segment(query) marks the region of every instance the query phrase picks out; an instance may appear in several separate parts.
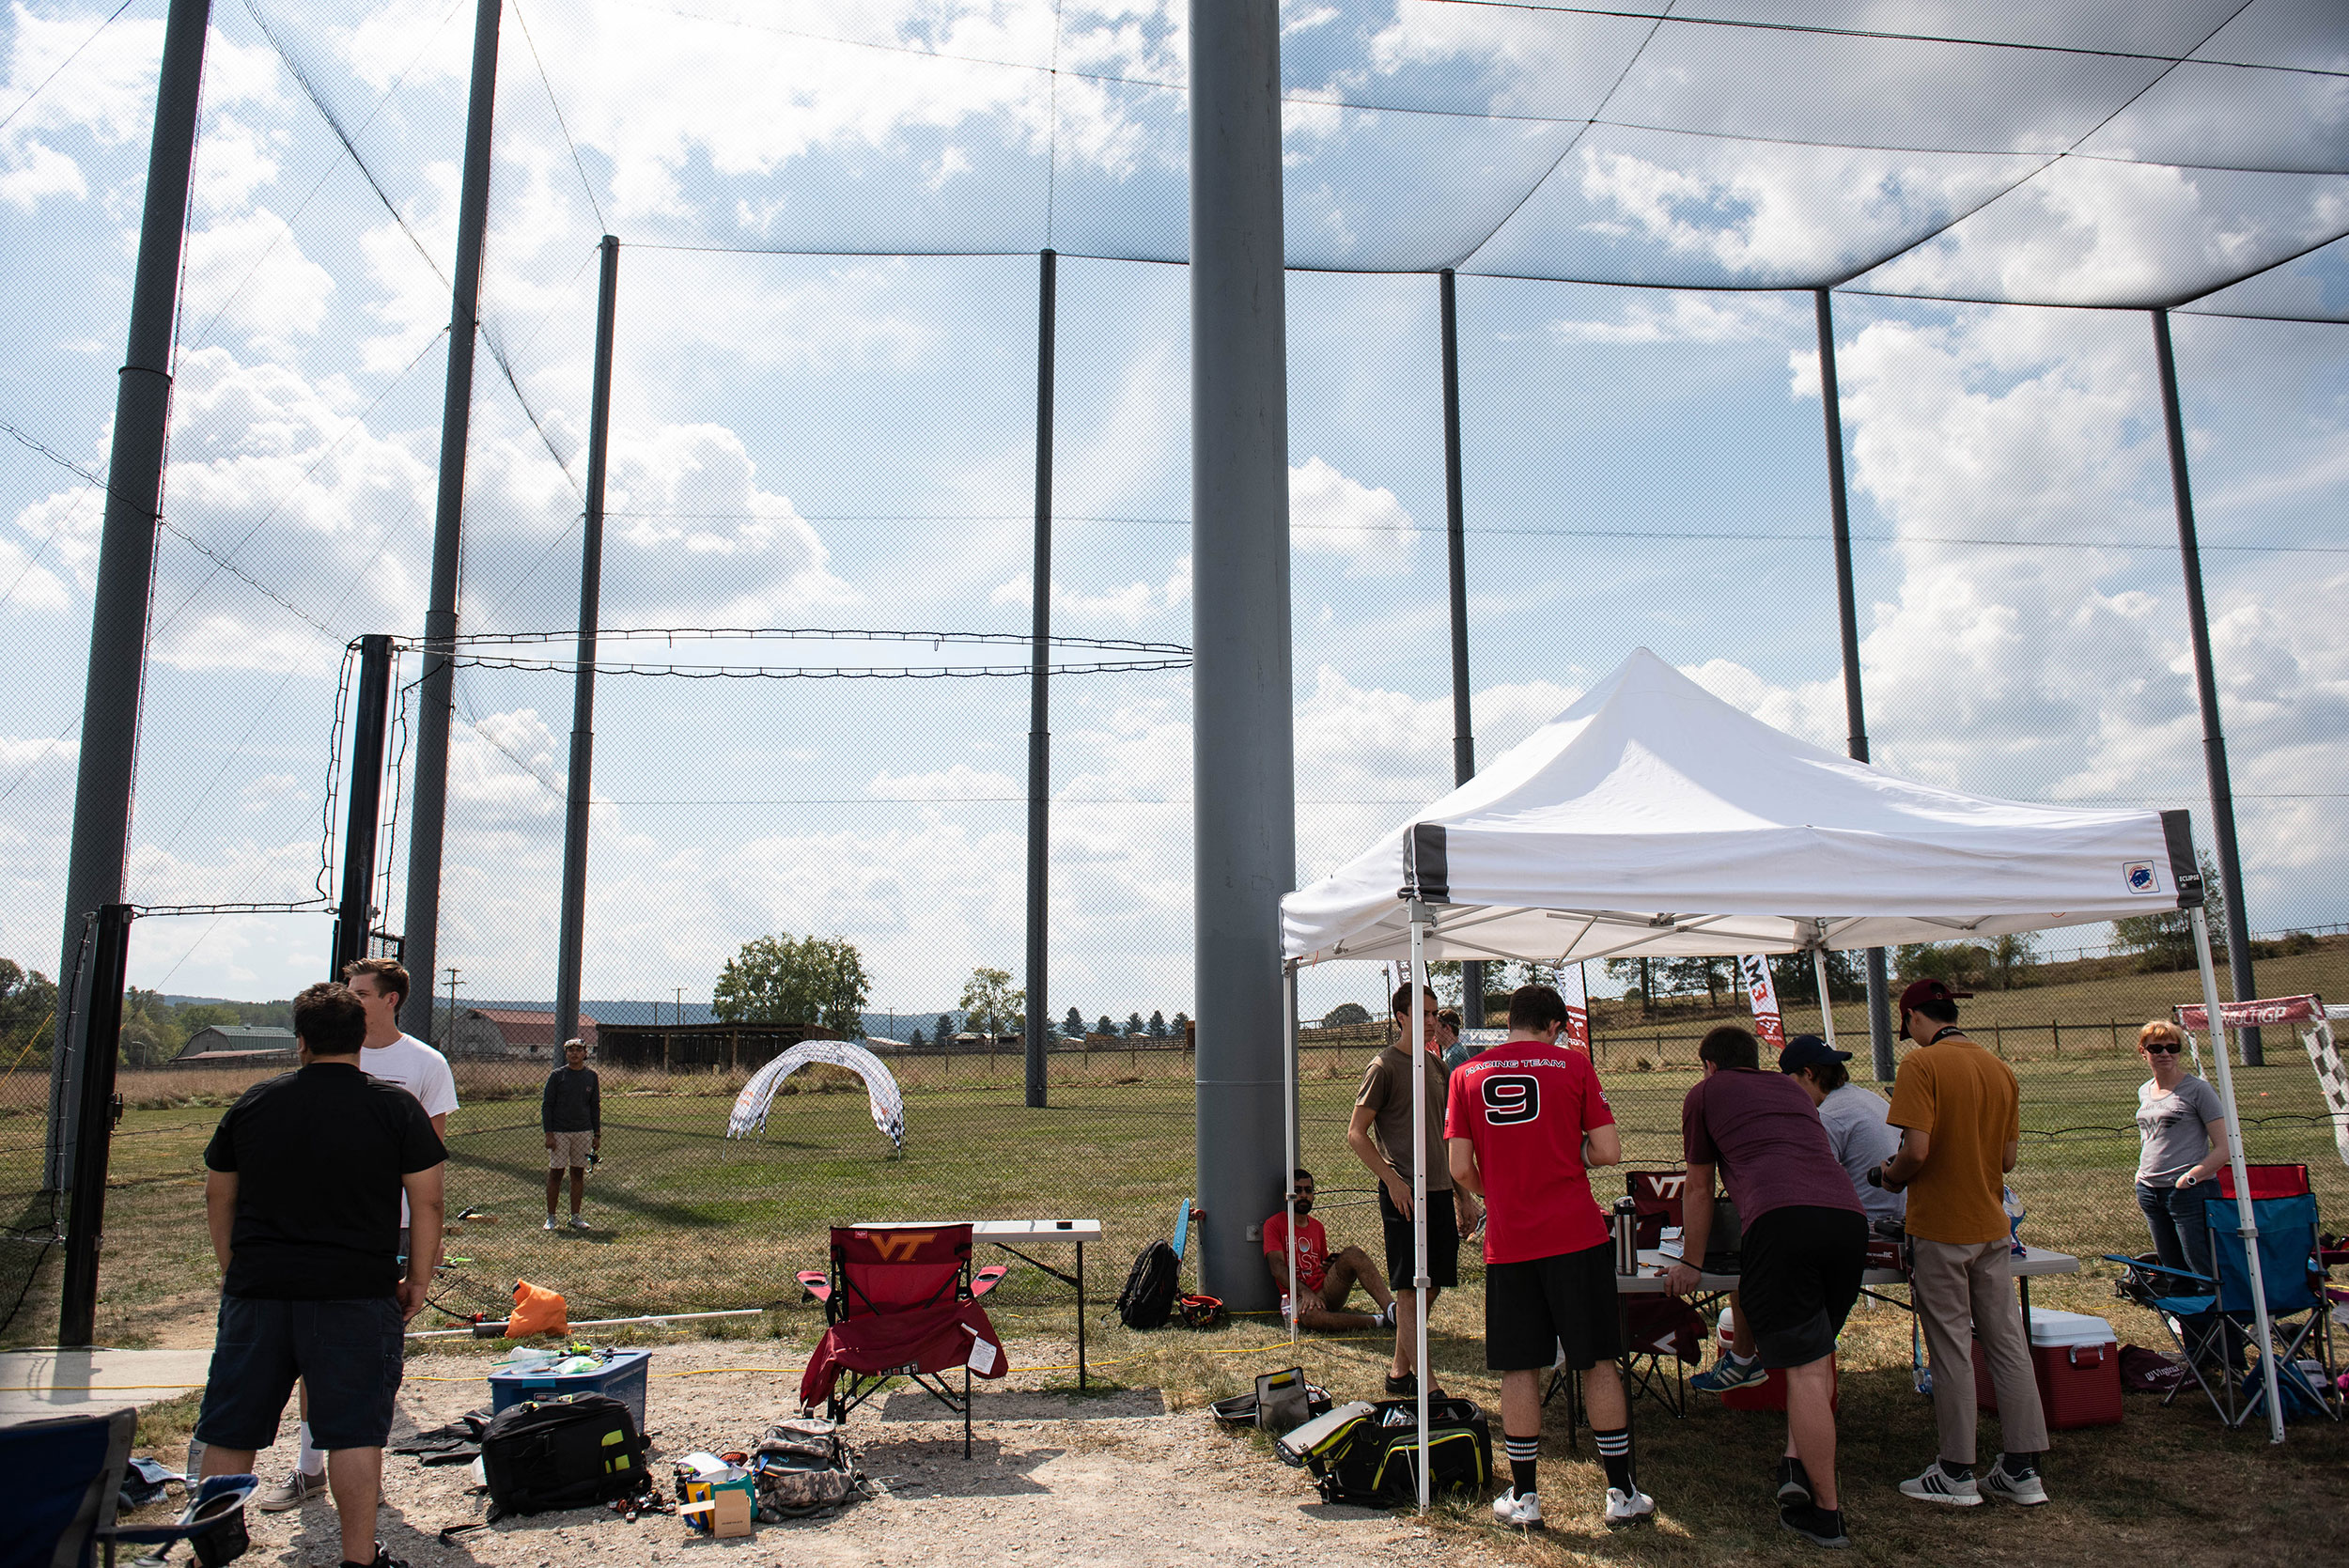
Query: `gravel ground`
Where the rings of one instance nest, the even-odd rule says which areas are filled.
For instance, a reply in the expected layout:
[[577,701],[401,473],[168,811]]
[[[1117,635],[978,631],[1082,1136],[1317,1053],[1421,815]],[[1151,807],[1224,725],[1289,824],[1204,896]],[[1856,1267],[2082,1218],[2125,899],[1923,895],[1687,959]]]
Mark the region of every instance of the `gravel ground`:
[[[945,1553],[962,1561],[1128,1565],[1485,1562],[1501,1557],[1456,1535],[1441,1540],[1409,1517],[1320,1503],[1304,1473],[1281,1466],[1248,1438],[1223,1436],[1204,1412],[1169,1412],[1155,1389],[1085,1398],[1023,1389],[1017,1373],[1001,1384],[979,1384],[972,1460],[962,1460],[959,1423],[921,1395],[901,1391],[853,1417],[848,1433],[884,1494],[820,1518],[755,1527],[751,1537],[721,1542],[690,1535],[674,1515],[646,1515],[630,1524],[604,1508],[515,1518],[440,1543],[440,1529],[483,1516],[467,1466],[423,1468],[410,1459],[388,1455],[381,1534],[393,1554],[420,1568],[561,1568],[568,1564],[847,1564],[932,1568]],[[794,1357],[743,1342],[708,1342],[655,1350],[648,1406],[655,1475],[665,1483],[677,1455],[742,1447],[768,1422],[795,1409],[798,1373],[770,1370]],[[395,1440],[488,1404],[478,1358],[429,1356],[411,1359]],[[255,1546],[245,1562],[328,1567],[338,1561],[334,1512],[322,1498],[284,1514],[251,1514]],[[272,1479],[291,1466],[292,1421],[256,1467]],[[1050,1346],[1012,1344],[1016,1363],[1044,1364]]]

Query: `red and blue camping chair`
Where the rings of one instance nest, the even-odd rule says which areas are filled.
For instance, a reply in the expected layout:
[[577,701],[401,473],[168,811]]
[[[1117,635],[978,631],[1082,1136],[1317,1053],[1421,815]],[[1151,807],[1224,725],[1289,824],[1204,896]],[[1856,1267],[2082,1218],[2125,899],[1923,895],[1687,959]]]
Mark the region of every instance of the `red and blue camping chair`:
[[102,1561],[113,1568],[117,1543],[155,1547],[188,1539],[202,1568],[217,1568],[242,1556],[247,1545],[242,1509],[257,1482],[252,1475],[216,1476],[200,1483],[188,1509],[177,1523],[133,1526],[117,1525],[116,1514],[136,1426],[136,1410],[126,1408],[101,1415],[64,1417],[0,1427],[0,1473],[8,1476],[8,1529],[0,1534],[0,1568],[90,1568],[102,1547]]
[[[979,1300],[1006,1276],[1008,1265],[972,1270],[972,1226],[961,1224],[835,1227],[832,1232],[830,1270],[800,1272],[799,1283],[826,1309],[827,1330],[811,1358],[801,1383],[801,1409],[812,1413],[820,1404],[829,1419],[840,1422],[894,1378],[902,1375],[963,1419],[965,1457],[971,1454],[971,1374],[1001,1379],[1009,1368],[1001,1341]],[[947,1380],[957,1367],[962,1374],[959,1394]]]
[[[2318,1211],[2304,1164],[2247,1166],[2271,1341],[2259,1346],[2251,1281],[2242,1243],[2232,1172],[2222,1171],[2203,1203],[2217,1280],[2138,1258],[2106,1255],[2128,1269],[2121,1287],[2123,1296],[2155,1312],[2172,1334],[2192,1378],[2228,1426],[2240,1426],[2263,1411],[2267,1391],[2263,1371],[2243,1358],[2246,1345],[2274,1357],[2285,1416],[2341,1419],[2333,1379],[2325,1271],[2318,1259]],[[2312,1354],[2323,1371],[2311,1380],[2299,1364]],[[2182,1381],[2164,1401],[2165,1405],[2187,1386]]]

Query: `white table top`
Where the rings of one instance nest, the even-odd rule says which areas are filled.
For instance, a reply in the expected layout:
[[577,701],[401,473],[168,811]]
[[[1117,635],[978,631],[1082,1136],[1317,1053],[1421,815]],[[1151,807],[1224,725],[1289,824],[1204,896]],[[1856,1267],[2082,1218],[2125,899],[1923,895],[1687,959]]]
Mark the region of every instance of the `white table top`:
[[[1097,1219],[1042,1219],[1034,1220],[969,1220],[975,1241],[1098,1242],[1102,1235],[1101,1222]],[[960,1220],[853,1220],[851,1228],[909,1228],[965,1223]]]
[[[1677,1259],[1676,1255],[1660,1250],[1642,1250],[1639,1254],[1640,1273],[1615,1277],[1618,1294],[1665,1294],[1664,1272]],[[2021,1278],[2078,1272],[2079,1261],[2076,1256],[2027,1246],[2024,1254],[2012,1260],[2011,1273]],[[1699,1290],[1714,1295],[1737,1289],[1742,1281],[1737,1274],[1701,1274]],[[1862,1285],[1877,1287],[1906,1284],[1906,1277],[1894,1269],[1871,1268],[1862,1275]]]

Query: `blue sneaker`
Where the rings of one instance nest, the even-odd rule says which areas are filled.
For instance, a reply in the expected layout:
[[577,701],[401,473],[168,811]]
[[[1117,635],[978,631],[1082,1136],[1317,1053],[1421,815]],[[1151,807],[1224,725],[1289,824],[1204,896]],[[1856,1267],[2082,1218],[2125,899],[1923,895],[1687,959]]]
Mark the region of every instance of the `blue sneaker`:
[[1699,1391],[1716,1395],[1735,1389],[1766,1382],[1767,1372],[1760,1363],[1758,1356],[1742,1359],[1732,1353],[1724,1352],[1713,1367],[1691,1377],[1688,1386]]

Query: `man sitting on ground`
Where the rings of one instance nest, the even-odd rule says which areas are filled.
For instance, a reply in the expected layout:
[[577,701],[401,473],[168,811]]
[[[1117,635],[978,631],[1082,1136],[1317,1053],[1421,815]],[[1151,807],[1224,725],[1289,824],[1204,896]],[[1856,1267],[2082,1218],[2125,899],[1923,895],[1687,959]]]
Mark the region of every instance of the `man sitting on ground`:
[[[1392,1327],[1395,1301],[1376,1264],[1361,1248],[1349,1245],[1332,1256],[1322,1222],[1310,1218],[1315,1191],[1312,1173],[1300,1167],[1294,1173],[1294,1206],[1297,1217],[1296,1270],[1298,1287],[1305,1304],[1295,1319],[1301,1329],[1380,1329]],[[1285,1211],[1274,1213],[1262,1226],[1264,1253],[1285,1317],[1290,1311],[1288,1240],[1288,1217]],[[1352,1287],[1359,1282],[1380,1310],[1373,1315],[1346,1310]]]

